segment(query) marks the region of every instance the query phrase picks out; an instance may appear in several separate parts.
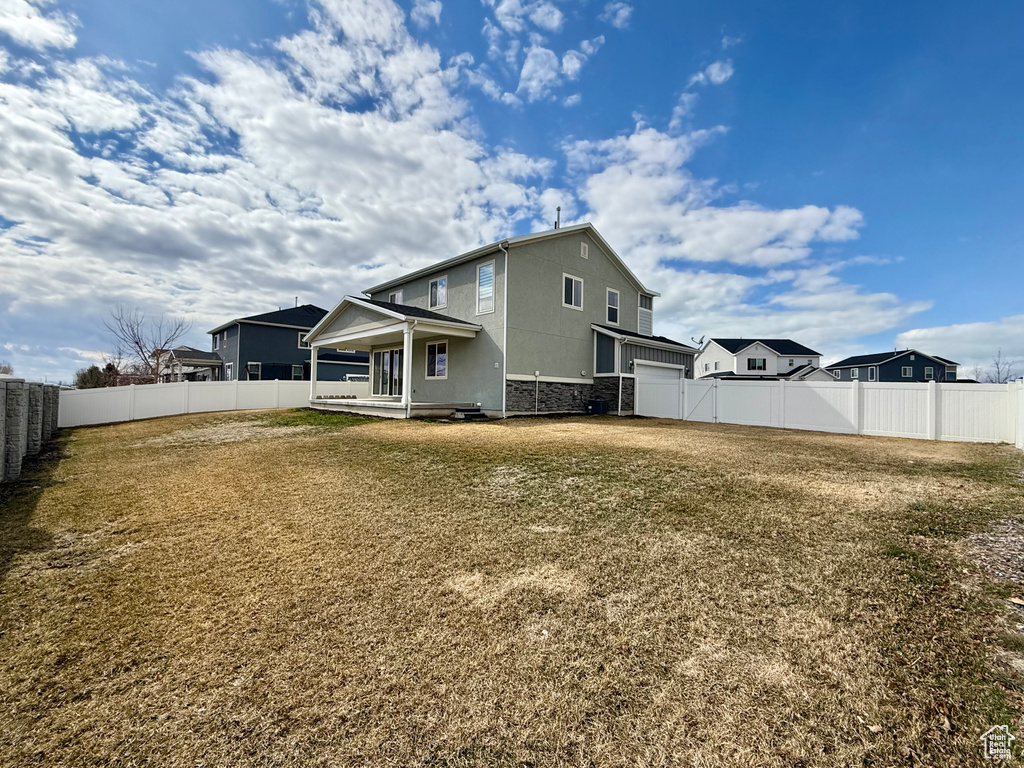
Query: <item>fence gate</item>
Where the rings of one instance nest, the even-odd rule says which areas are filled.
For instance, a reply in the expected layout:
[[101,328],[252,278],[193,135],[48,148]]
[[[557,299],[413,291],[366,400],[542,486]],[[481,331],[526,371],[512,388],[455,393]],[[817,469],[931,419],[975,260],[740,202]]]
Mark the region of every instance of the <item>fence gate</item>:
[[635,412],[639,415],[651,417],[681,419],[681,402],[680,369],[646,364],[636,361],[635,366]]

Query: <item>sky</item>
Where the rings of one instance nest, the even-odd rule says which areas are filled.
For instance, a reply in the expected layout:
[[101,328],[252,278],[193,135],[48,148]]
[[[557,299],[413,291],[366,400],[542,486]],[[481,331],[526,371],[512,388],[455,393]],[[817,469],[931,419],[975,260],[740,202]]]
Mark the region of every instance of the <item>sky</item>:
[[103,323],[116,305],[189,318],[194,326],[184,343],[208,350],[207,330],[233,318],[305,302],[331,308],[342,296],[507,236],[549,229],[559,205],[563,224],[591,221],[648,287],[663,294],[655,303],[655,332],[686,342],[703,337],[789,337],[817,349],[827,362],[855,354],[911,347],[959,361],[963,373],[1001,353],[1024,363],[1024,108],[1023,3],[998,0],[984,5],[924,2],[643,2],[639,0],[179,0],[169,3],[104,0],[0,0],[0,353],[22,377],[69,381],[76,370],[102,360],[114,345]]

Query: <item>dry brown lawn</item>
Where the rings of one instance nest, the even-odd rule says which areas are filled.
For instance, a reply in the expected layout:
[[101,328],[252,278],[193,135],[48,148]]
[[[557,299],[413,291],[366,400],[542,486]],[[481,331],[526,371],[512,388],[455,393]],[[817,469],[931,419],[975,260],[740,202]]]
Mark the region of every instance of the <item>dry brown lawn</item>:
[[962,555],[957,540],[1024,511],[1024,454],[1005,446],[936,443],[647,420],[535,419],[478,424],[380,422],[299,412],[192,416],[69,431],[23,481],[0,492],[0,766],[261,766],[464,765],[697,766],[980,765],[980,732],[1008,722],[1020,738],[1022,640],[1007,606],[1011,587],[994,582]]

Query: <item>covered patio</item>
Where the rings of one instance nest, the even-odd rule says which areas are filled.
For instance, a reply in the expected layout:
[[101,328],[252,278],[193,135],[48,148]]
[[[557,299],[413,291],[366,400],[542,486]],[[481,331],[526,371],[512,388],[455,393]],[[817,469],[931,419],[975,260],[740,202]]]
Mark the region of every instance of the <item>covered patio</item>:
[[[348,296],[305,337],[311,348],[310,379],[310,405],[314,408],[393,418],[430,417],[446,417],[461,409],[469,410],[479,407],[477,403],[452,400],[416,400],[413,395],[418,377],[413,368],[415,342],[433,339],[444,340],[427,347],[430,359],[425,362],[436,378],[447,377],[448,339],[474,339],[482,327],[415,307]],[[318,352],[325,349],[367,351],[370,355],[368,396],[339,395],[325,391],[317,376]]]

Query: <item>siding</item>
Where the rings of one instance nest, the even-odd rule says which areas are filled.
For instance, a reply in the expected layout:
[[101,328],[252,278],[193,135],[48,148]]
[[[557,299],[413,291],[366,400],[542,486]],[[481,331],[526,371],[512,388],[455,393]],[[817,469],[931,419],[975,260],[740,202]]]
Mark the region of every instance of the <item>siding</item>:
[[635,360],[646,361],[685,366],[687,378],[692,378],[694,362],[692,354],[677,352],[633,344],[623,343],[621,353],[621,372],[626,373],[631,373],[630,363]]

